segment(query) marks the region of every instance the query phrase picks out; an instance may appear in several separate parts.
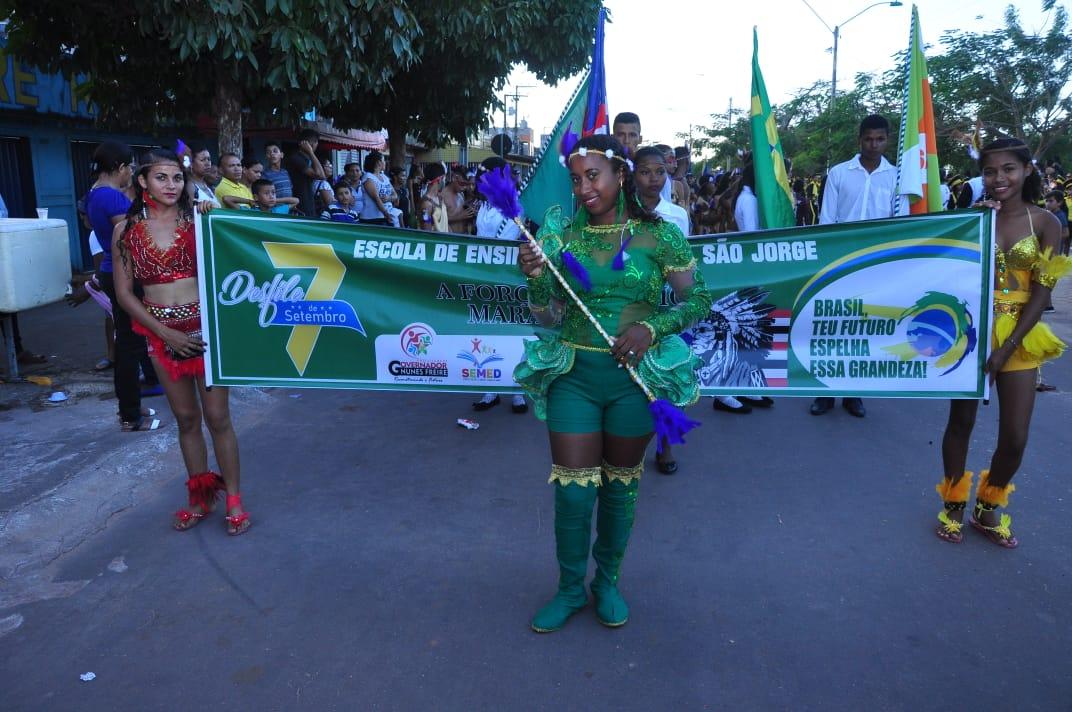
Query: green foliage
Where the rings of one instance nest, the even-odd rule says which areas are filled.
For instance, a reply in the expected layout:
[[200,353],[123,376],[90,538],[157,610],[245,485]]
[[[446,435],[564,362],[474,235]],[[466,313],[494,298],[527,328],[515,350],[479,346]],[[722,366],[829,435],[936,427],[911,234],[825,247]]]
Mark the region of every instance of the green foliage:
[[192,122],[199,114],[211,112],[218,85],[235,88],[237,104],[261,121],[292,123],[312,107],[327,101],[347,102],[358,84],[364,96],[385,93],[395,72],[418,60],[413,44],[420,39],[421,29],[405,0],[161,0],[139,3],[117,3],[100,0],[0,0],[0,17],[10,17],[8,51],[47,71],[88,75],[90,81],[81,89],[85,98],[99,105],[102,123],[148,126]]
[[322,111],[342,127],[386,127],[393,138],[409,133],[430,146],[438,146],[452,139],[461,141],[477,129],[485,127],[489,110],[502,105],[498,96],[514,63],[523,62],[542,80],[554,83],[579,71],[589,62],[600,0],[519,0],[509,3],[487,0],[441,0],[413,4],[413,10],[423,31],[413,46],[421,58],[420,63],[397,72],[385,94],[360,85],[347,102],[321,103]]
[[[1053,3],[1043,3],[1043,9],[1051,11],[1049,28],[1039,35],[1028,35],[1021,26],[1017,12],[1011,5],[1006,11],[1004,26],[989,33],[950,32],[943,35],[944,54],[926,48],[940,161],[954,172],[976,174],[974,162],[967,153],[964,138],[973,131],[977,117],[983,122],[985,139],[1007,134],[1025,140],[1040,160],[1052,156],[1065,156],[1072,148],[1072,42],[1066,9]],[[821,81],[798,91],[790,100],[774,108],[784,151],[792,158],[795,175],[813,174],[850,157],[857,151],[857,124],[866,114],[879,113],[891,120],[891,135],[886,157],[895,163],[904,86],[904,51],[894,55],[891,69],[881,75],[860,74],[849,92],[840,93],[831,107],[828,82]],[[749,148],[748,116],[736,111],[729,123],[725,114],[716,114],[695,147],[716,166],[734,166],[737,148]]]
[[977,115],[990,134],[1015,136],[1026,141],[1039,158],[1045,156],[1057,141],[1067,136],[1072,123],[1072,37],[1069,33],[1068,12],[1063,6],[1052,7],[1049,28],[1040,35],[1029,35],[1023,29],[1016,9],[1010,5],[1006,10],[1004,27],[988,33],[976,34],[959,31],[945,33],[943,43],[950,49],[929,62],[933,80],[945,104],[952,109],[964,128],[972,126]]

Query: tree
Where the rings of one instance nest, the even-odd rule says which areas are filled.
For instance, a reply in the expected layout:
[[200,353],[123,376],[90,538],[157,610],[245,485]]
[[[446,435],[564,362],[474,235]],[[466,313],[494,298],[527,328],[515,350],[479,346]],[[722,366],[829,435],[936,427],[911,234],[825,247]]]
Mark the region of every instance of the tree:
[[101,124],[152,127],[192,123],[197,116],[211,111],[216,115],[221,149],[240,152],[243,113],[258,121],[292,125],[319,102],[347,102],[359,84],[364,97],[384,92],[396,71],[405,69],[418,59],[412,45],[422,31],[405,0],[209,0],[197,3],[175,0],[140,3],[116,3],[99,0],[0,0],[0,17],[10,18],[8,52],[48,72],[58,71],[68,77],[84,73],[90,79],[81,86],[82,97],[97,104]]
[[590,59],[600,0],[520,0],[509,3],[487,0],[441,0],[414,4],[414,12],[423,32],[414,45],[421,62],[396,72],[386,93],[362,86],[346,102],[320,103],[322,110],[340,127],[382,127],[388,130],[392,166],[403,166],[406,135],[412,135],[430,146],[439,146],[452,139],[463,142],[475,130],[486,126],[489,109],[502,106],[498,97],[513,64],[521,61],[543,81],[554,83],[583,69]]
[[1067,10],[1061,6],[1052,8],[1051,24],[1044,33],[1032,35],[1024,32],[1016,9],[1010,5],[1005,12],[1004,27],[988,33],[978,34],[956,31],[945,33],[943,43],[950,49],[929,62],[931,73],[945,105],[954,108],[959,123],[966,129],[972,126],[977,116],[991,132],[1020,138],[1028,143],[1036,157],[1042,158],[1060,140],[1066,137],[1072,124],[1072,38],[1069,34]]
[[[948,32],[943,37],[944,53],[927,52],[940,160],[954,171],[967,173],[977,171],[963,144],[963,136],[973,131],[977,116],[991,133],[1024,139],[1040,159],[1072,149],[1072,45],[1066,9],[1047,0],[1042,9],[1052,12],[1049,29],[1033,36],[1023,32],[1016,9],[1011,6],[1005,11],[1004,26],[988,33]],[[857,150],[857,129],[860,119],[868,113],[880,113],[891,120],[891,143],[888,153],[895,154],[904,86],[903,51],[893,56],[892,69],[880,75],[859,74],[851,91],[839,94],[832,106],[829,101],[829,84],[823,80],[797,92],[792,99],[774,108],[782,144],[798,175],[822,171],[830,164],[847,159]],[[714,152],[715,164],[729,165],[728,156],[750,146],[744,117],[736,117],[731,127],[723,114],[715,114],[713,123],[697,146]]]

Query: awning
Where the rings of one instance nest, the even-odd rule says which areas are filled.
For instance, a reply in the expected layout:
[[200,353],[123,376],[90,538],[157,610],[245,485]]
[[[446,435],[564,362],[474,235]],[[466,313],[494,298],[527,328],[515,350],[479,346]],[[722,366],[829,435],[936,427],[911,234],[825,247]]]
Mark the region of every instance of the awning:
[[386,131],[375,132],[356,130],[351,130],[344,132],[319,128],[320,140],[319,147],[331,150],[349,150],[353,149],[372,150],[385,150],[387,145]]

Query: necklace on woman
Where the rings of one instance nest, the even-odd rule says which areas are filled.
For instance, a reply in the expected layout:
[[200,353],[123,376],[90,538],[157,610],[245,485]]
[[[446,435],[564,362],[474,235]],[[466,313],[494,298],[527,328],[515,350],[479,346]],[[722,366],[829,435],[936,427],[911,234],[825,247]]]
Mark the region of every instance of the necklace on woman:
[[[635,221],[631,218],[625,222],[603,225],[585,225],[582,229],[582,233],[596,237],[600,237],[618,232],[619,242],[619,246],[618,250],[621,255],[621,260],[623,263],[631,257],[626,251],[626,247],[632,238]],[[612,245],[608,245],[604,243],[600,246],[605,250],[614,249]],[[625,234],[628,229],[630,236],[628,240],[625,238]]]

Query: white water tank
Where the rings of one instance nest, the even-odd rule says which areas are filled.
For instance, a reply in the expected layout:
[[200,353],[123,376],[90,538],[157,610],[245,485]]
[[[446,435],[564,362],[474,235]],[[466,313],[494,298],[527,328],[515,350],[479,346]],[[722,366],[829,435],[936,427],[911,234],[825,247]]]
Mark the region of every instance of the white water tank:
[[16,312],[59,301],[66,295],[71,278],[71,261],[69,251],[68,229],[65,221],[58,219],[17,219],[0,219],[0,312]]

